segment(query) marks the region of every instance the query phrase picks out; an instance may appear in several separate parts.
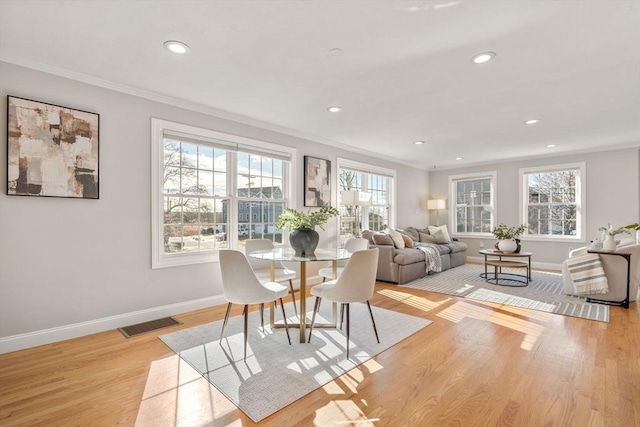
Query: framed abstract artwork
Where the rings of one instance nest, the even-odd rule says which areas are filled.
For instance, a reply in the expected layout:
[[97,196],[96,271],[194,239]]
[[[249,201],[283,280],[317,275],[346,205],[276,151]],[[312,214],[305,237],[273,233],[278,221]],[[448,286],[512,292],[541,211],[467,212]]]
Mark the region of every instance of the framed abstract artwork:
[[8,96],[7,143],[7,194],[12,195],[99,199],[99,114],[16,97]]
[[311,207],[321,207],[326,204],[330,204],[331,200],[331,189],[330,185],[331,169],[331,161],[308,156],[304,156],[304,206]]

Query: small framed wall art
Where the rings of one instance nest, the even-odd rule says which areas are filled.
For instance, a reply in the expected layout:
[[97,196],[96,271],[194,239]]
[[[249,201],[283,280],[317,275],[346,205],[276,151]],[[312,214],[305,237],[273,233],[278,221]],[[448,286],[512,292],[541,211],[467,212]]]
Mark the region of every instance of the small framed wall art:
[[330,185],[331,169],[331,161],[308,156],[304,156],[304,206],[311,207],[321,207],[326,204],[330,204],[331,200],[331,189]]
[[7,195],[14,195],[94,199],[99,199],[99,114],[74,109],[12,96],[8,96],[7,143]]

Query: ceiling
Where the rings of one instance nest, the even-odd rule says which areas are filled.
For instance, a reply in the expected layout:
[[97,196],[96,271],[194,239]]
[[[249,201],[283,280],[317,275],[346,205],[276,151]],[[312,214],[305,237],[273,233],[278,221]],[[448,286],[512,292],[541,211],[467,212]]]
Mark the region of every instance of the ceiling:
[[[576,1],[383,1],[310,0],[302,1],[78,1],[0,0],[0,60],[162,101],[425,169],[444,168],[566,153],[640,146],[640,1]],[[191,48],[186,55],[176,55],[162,48],[165,40],[181,40]],[[472,55],[488,51],[497,53],[494,61],[479,65],[471,63]],[[328,113],[328,106],[341,105],[341,113]],[[523,123],[532,117],[542,120],[534,126]]]

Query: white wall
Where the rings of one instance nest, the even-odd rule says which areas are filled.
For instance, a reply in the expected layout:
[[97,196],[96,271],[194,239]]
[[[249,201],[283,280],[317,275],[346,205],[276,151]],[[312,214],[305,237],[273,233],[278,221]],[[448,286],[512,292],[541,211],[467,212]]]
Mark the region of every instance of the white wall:
[[[425,198],[428,186],[428,172],[309,141],[183,109],[116,91],[0,62],[1,128],[6,129],[6,96],[11,95],[93,112],[100,114],[100,200],[6,196],[6,173],[2,174],[2,193],[0,197],[0,353],[56,340],[112,328],[222,302],[218,268],[216,263],[151,270],[150,177],[151,152],[150,119],[155,117],[298,148],[298,166],[294,180],[298,187],[298,208],[302,208],[303,156],[308,155],[332,160],[332,181],[336,182],[335,167],[338,156],[397,170],[398,224],[413,224],[426,221],[415,200]],[[330,246],[335,238],[337,220],[333,220],[326,232],[321,233],[321,245]],[[6,130],[3,134],[1,152],[6,153]]]
[[[534,252],[532,262],[543,267],[561,264],[566,258],[570,247],[579,247],[585,245],[596,237],[598,228],[610,223],[617,227],[640,221],[640,150],[636,148],[557,157],[543,158],[430,172],[430,196],[448,199],[448,176],[453,175],[491,171],[497,171],[497,212],[496,223],[504,223],[514,225],[523,223],[519,216],[519,169],[523,168],[580,162],[586,162],[586,237],[581,243],[571,242],[549,242],[527,241],[525,236],[522,243],[524,250]],[[496,239],[463,238],[469,246],[468,257],[479,256],[480,242],[486,247],[492,247]],[[444,217],[448,221],[448,212],[440,211],[440,224]]]

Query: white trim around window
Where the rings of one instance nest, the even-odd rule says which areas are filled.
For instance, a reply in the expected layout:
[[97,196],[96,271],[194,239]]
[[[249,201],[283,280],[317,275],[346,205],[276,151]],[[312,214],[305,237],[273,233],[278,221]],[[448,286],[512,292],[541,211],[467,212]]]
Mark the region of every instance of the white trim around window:
[[[338,194],[340,190],[340,185],[338,177],[341,169],[347,169],[368,174],[377,175],[391,178],[392,182],[391,188],[388,189],[389,217],[389,228],[396,228],[396,208],[397,204],[396,195],[396,177],[397,173],[396,170],[369,164],[345,158],[337,157],[336,179],[332,190],[336,196],[335,206],[338,206]],[[365,220],[362,225],[367,225]],[[338,234],[341,232],[338,228]]]
[[567,171],[573,170],[578,172],[576,179],[575,197],[576,213],[576,236],[564,235],[554,235],[550,234],[538,235],[524,234],[522,240],[532,241],[581,242],[586,241],[586,162],[578,162],[576,163],[562,164],[519,169],[519,216],[523,223],[528,223],[528,183],[524,176],[536,173],[547,173]]
[[457,231],[457,190],[456,186],[459,181],[470,181],[482,179],[490,179],[490,204],[484,203],[485,208],[490,212],[491,216],[489,230],[493,229],[495,225],[495,220],[497,217],[497,171],[488,171],[467,174],[451,175],[448,177],[449,185],[449,194],[448,207],[450,228],[449,232],[457,237],[470,237],[483,238],[493,236],[492,232],[461,232]]
[[[203,263],[218,261],[218,250],[212,250],[190,253],[177,253],[167,254],[164,250],[164,204],[163,190],[164,158],[164,147],[163,140],[165,136],[177,136],[181,139],[187,139],[225,149],[234,155],[229,156],[233,161],[228,161],[227,180],[227,189],[229,198],[236,200],[236,177],[237,171],[235,163],[237,151],[256,153],[280,159],[286,159],[289,164],[288,172],[282,177],[286,181],[284,198],[288,206],[296,206],[295,193],[296,195],[295,181],[292,177],[296,170],[296,149],[289,147],[183,124],[152,118],[151,123],[151,204],[151,220],[152,268],[161,268]],[[237,229],[237,213],[234,207],[231,212],[230,229]],[[232,234],[228,236],[228,246],[234,248],[237,244],[237,236]],[[228,205],[233,207],[233,202]]]

